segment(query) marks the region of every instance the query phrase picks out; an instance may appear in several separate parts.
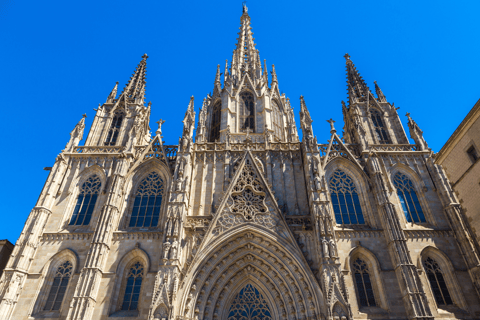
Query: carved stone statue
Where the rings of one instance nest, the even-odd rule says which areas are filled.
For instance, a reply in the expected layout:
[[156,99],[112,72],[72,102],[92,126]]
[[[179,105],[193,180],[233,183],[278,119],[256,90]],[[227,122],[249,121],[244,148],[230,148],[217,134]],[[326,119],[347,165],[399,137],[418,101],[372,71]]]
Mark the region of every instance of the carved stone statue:
[[183,177],[183,172],[181,171],[179,171],[177,180],[175,182],[175,191],[183,191],[184,189],[184,183],[185,179]]
[[322,185],[320,176],[317,170],[315,173],[314,179],[314,183],[316,191],[321,191],[322,189]]
[[169,242],[165,242],[163,245],[163,259],[166,260],[168,259],[171,245]]
[[172,243],[170,251],[169,259],[172,260],[177,258],[178,245],[178,241],[176,240]]

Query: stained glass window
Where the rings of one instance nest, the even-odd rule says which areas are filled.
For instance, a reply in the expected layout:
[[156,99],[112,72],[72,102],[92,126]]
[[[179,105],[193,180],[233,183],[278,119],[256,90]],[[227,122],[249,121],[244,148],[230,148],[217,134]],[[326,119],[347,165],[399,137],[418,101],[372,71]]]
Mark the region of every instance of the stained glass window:
[[353,264],[353,273],[355,277],[356,288],[357,288],[359,302],[360,306],[376,306],[373,289],[370,277],[368,268],[365,262],[360,259],[356,259]]
[[379,111],[375,109],[371,109],[371,118],[373,122],[377,138],[379,143],[382,144],[387,144],[391,143],[391,141],[386,129],[383,121],[382,116]]
[[214,106],[212,115],[211,126],[210,141],[213,142],[220,138],[220,134],[221,114],[221,102],[217,102]]
[[237,295],[232,303],[229,311],[228,320],[273,320],[271,313],[270,308],[267,302],[263,296],[253,285],[247,284]]
[[116,145],[117,139],[119,134],[123,119],[124,115],[122,112],[116,112],[113,117],[109,131],[105,143],[105,145],[109,146],[113,146]]
[[417,223],[426,221],[416,193],[412,182],[405,174],[397,173],[394,177],[394,184],[397,189],[397,193],[405,215],[408,222],[415,222]]
[[356,187],[351,177],[350,177],[344,172],[340,170],[336,170],[330,179],[329,186],[336,222],[338,224],[365,224],[365,223]]
[[160,176],[157,172],[152,172],[142,181],[136,191],[132,214],[130,220],[129,227],[153,227],[157,226],[159,218],[163,194],[164,192],[164,183]]
[[73,265],[68,260],[59,266],[55,274],[51,288],[45,305],[44,310],[49,311],[59,310],[61,306],[68,284],[70,278],[72,274]]
[[281,141],[283,136],[282,133],[282,117],[279,106],[275,100],[272,100],[273,114],[273,125],[274,133],[276,138]]
[[97,175],[93,175],[84,182],[80,190],[74,210],[69,225],[88,225],[90,221],[97,199],[100,192],[101,184],[101,180]]
[[122,305],[120,310],[137,310],[141,287],[142,282],[143,278],[144,269],[143,265],[139,262],[137,262],[131,267],[127,276],[127,281]]
[[438,305],[452,305],[453,303],[450,295],[442,272],[437,262],[433,258],[428,257],[428,258],[424,260],[424,267],[426,271],[426,274],[430,284],[433,294]]
[[250,132],[254,132],[255,127],[254,120],[255,122],[254,113],[254,98],[252,93],[245,91],[240,94],[240,128],[242,132],[246,132],[246,129],[249,128]]

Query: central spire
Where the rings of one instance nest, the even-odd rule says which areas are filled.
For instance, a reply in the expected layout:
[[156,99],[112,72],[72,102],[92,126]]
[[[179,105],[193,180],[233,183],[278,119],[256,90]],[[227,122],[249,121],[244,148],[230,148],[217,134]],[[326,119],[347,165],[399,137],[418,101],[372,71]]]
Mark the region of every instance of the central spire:
[[134,73],[125,87],[123,93],[127,99],[128,98],[137,100],[143,103],[145,93],[146,79],[146,61],[149,55],[144,54]]
[[236,48],[233,53],[232,64],[232,74],[240,78],[242,74],[246,72],[250,74],[252,78],[255,78],[261,74],[261,68],[258,50],[256,50],[252,30],[250,23],[250,17],[248,14],[248,9],[245,3],[243,3],[243,13],[240,20],[241,20],[240,32],[238,34]]

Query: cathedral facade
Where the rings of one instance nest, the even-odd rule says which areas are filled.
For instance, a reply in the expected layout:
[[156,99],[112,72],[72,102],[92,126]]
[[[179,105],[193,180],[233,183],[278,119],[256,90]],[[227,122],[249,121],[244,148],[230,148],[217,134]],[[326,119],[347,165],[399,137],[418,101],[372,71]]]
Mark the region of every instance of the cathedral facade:
[[442,168],[436,163],[419,127],[408,114],[408,127],[415,144],[410,144],[397,112],[376,83],[374,95],[360,75],[350,58],[346,55],[348,102],[342,104],[345,127],[343,137],[338,136],[333,120],[329,121],[332,134],[326,144],[317,143],[306,101],[300,97],[300,140],[290,99],[281,93],[274,65],[269,78],[266,63],[262,64],[253,40],[249,13],[244,5],[239,35],[232,59],[222,74],[218,65],[212,94],[204,99],[197,120],[192,97],[186,109],[182,135],[177,145],[165,145],[162,139],[162,119],[152,137],[149,126],[151,105],[144,102],[147,55],[143,57],[128,83],[118,95],[118,82],[104,104],[99,106],[84,145],[79,147],[85,125],[85,117],[76,125],[64,150],[58,155],[36,205],[28,218],[0,281],[0,319],[47,319],[96,320],[113,318],[158,320],[189,319],[195,320],[350,319],[480,319],[480,250]]

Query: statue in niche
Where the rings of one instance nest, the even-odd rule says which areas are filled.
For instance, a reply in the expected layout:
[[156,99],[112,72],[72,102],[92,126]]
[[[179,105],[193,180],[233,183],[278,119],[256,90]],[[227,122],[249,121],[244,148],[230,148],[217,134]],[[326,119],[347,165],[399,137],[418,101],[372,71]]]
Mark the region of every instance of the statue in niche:
[[177,255],[178,247],[178,242],[176,239],[172,244],[171,246],[169,259],[171,260],[176,259]]
[[317,191],[321,191],[322,189],[322,185],[320,176],[318,172],[318,171],[315,172],[314,181],[315,188]]
[[179,192],[184,190],[184,185],[185,179],[183,177],[183,171],[179,171],[177,180],[175,182],[175,191],[179,191]]
[[165,242],[163,245],[163,259],[166,260],[168,259],[171,245],[169,242]]

